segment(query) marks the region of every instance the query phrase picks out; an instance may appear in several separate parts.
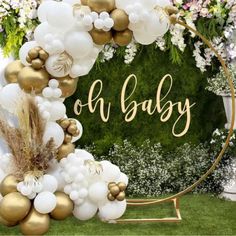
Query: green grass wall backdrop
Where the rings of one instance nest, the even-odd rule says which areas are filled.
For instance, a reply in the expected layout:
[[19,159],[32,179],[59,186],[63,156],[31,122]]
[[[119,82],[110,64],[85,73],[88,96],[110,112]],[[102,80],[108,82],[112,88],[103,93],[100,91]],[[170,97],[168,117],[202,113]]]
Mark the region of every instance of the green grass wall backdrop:
[[[205,90],[207,79],[211,72],[202,74],[196,66],[191,50],[186,50],[182,57],[182,65],[172,64],[168,53],[162,52],[152,46],[143,47],[131,65],[124,64],[122,56],[118,56],[110,61],[99,65],[95,66],[88,76],[80,78],[77,91],[72,97],[67,100],[67,108],[69,117],[74,117],[80,121],[84,128],[84,133],[82,138],[78,143],[80,146],[89,145],[93,143],[97,146],[98,154],[105,154],[114,143],[121,143],[125,138],[138,145],[148,138],[154,143],[160,142],[168,151],[186,142],[197,143],[203,142],[210,138],[213,130],[217,127],[222,127],[225,121],[222,99],[210,93]],[[153,99],[155,105],[155,99],[157,87],[162,77],[167,74],[171,74],[173,78],[173,87],[167,99],[173,102],[182,101],[183,104],[188,97],[191,103],[197,102],[191,110],[192,118],[190,128],[187,134],[181,138],[177,138],[172,135],[172,127],[178,116],[177,108],[175,107],[171,119],[166,123],[160,123],[160,113],[150,116],[146,113],[142,112],[140,107],[135,120],[130,123],[126,123],[120,107],[120,95],[123,84],[126,79],[130,74],[135,74],[138,79],[138,85],[132,100],[139,102],[150,99]],[[110,118],[108,123],[104,123],[100,117],[99,108],[93,115],[89,112],[87,107],[83,108],[83,112],[79,117],[74,114],[73,107],[76,99],[80,99],[83,103],[87,103],[88,91],[93,82],[100,78],[103,82],[103,90],[101,95],[105,100],[106,104],[110,101],[112,104]]]

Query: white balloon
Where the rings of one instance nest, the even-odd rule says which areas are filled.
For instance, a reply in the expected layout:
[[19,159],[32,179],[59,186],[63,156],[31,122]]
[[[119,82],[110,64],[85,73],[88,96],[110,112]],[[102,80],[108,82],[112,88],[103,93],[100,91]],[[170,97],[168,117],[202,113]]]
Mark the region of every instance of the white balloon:
[[154,9],[157,5],[157,0],[140,0],[140,2],[143,8],[150,10]]
[[112,202],[108,202],[104,205],[99,207],[99,217],[103,220],[108,220],[106,221],[113,220],[120,218],[120,217],[125,213],[127,204],[126,201],[127,200],[125,200],[121,202],[117,201]]
[[47,17],[48,23],[52,26],[57,28],[62,31],[64,31],[68,30],[74,26],[75,20],[73,16],[73,9],[71,5],[67,3],[63,2],[55,2],[55,6],[53,7],[49,7],[52,8],[48,10]]
[[132,0],[117,0],[115,1],[116,3],[116,8],[120,9],[124,9],[125,11],[125,8],[129,5],[133,4],[134,1]]
[[73,213],[73,214],[77,219],[82,220],[88,220],[94,217],[97,212],[97,208],[98,209],[96,205],[87,200],[88,201],[85,201],[82,205],[78,206],[75,207]]
[[83,127],[81,123],[77,120],[75,119],[71,119],[74,120],[76,123],[76,125],[79,131],[80,131],[78,136],[77,137],[73,137],[72,139],[72,143],[76,142],[77,141],[82,137],[83,133]]
[[58,168],[49,172],[48,173],[53,176],[57,179],[58,187],[57,186],[57,191],[64,191],[64,186],[65,188],[66,183],[62,175],[61,176],[61,171],[62,171],[61,167],[58,167]]
[[1,92],[0,93],[0,104],[3,108],[12,113],[15,113],[16,111],[17,104],[19,101],[23,93],[23,92],[20,88],[18,84],[12,83],[13,84],[9,84],[2,88]]
[[43,1],[39,6],[38,10],[37,11],[37,15],[39,19],[40,22],[44,22],[47,21],[47,14],[54,6],[55,8],[55,1]]
[[54,176],[46,174],[46,176],[45,174],[42,178],[42,183],[43,187],[42,191],[46,191],[54,193],[57,189],[58,185],[57,180]]
[[[59,39],[55,39],[51,41],[46,43],[44,49],[45,47],[45,50],[50,54],[48,55],[60,54],[64,52],[65,50],[64,43]],[[46,39],[45,41],[47,41]]]
[[97,182],[95,183],[90,186],[88,191],[90,200],[93,202],[98,204],[105,201],[106,199],[107,201],[108,188],[107,184],[106,184],[103,182]]
[[85,161],[88,160],[94,160],[94,157],[92,156],[93,155],[84,150],[80,149],[76,149],[75,152],[78,157]]
[[117,182],[122,182],[126,184],[127,187],[128,183],[128,176],[126,174],[122,173],[121,172],[119,179],[118,178]]
[[46,69],[48,73],[55,77],[64,77],[68,75],[70,71],[70,70],[58,69],[58,67],[54,65],[58,62],[58,61],[60,57],[60,54],[56,54],[58,55],[51,55],[47,60],[45,64]]
[[43,137],[44,143],[46,143],[52,138],[53,138],[56,148],[60,147],[62,144],[64,140],[64,132],[62,128],[55,122],[48,122],[46,125],[45,132]]
[[171,4],[173,3],[169,0],[156,0],[157,5],[164,8],[165,7],[173,5]]
[[51,101],[51,105],[50,116],[51,114],[50,120],[52,121],[56,121],[61,119],[65,117],[66,113],[66,109],[65,105],[62,102],[56,101],[52,102]]
[[24,64],[26,66],[30,65],[26,60],[26,58],[28,54],[29,51],[33,48],[39,46],[39,44],[35,41],[29,41],[31,42],[27,42],[23,44],[23,45],[20,49],[19,53],[19,57],[23,65]]
[[102,166],[103,172],[102,170],[101,177],[102,179],[107,182],[115,182],[120,176],[120,172],[121,174],[119,167],[115,165],[114,166],[111,162],[107,161],[101,161],[100,163]]
[[77,59],[78,58],[83,58],[85,57],[92,51],[93,47],[93,42],[92,38],[89,33],[85,32],[70,32],[66,35],[65,40],[65,48],[68,54],[69,53],[73,58]]
[[63,0],[63,2],[67,3],[72,5],[72,6],[76,4],[81,4],[81,1],[79,0]]
[[42,214],[46,214],[52,212],[55,208],[57,203],[57,199],[56,197],[53,193],[49,192],[40,192],[36,197],[34,201],[34,206],[37,211]]

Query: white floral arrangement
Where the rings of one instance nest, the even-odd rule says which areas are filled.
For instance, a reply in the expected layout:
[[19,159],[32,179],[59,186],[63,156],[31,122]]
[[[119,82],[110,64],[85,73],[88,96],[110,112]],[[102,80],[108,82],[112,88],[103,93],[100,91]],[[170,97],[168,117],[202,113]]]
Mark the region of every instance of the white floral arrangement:
[[[207,90],[216,94],[217,95],[230,95],[231,93],[228,81],[224,71],[222,67],[220,68],[220,72],[212,78],[208,78],[208,85],[206,88]],[[235,90],[236,88],[235,86],[236,82],[236,69],[234,65],[230,64],[228,68],[231,75],[233,82]]]

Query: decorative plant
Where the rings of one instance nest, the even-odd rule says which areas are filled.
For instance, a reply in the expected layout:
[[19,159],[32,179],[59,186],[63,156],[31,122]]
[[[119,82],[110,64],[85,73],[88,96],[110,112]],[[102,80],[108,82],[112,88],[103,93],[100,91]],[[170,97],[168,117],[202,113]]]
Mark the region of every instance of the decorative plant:
[[[212,92],[216,94],[216,95],[229,94],[230,94],[230,89],[228,81],[224,71],[222,67],[221,66],[220,71],[217,75],[212,78],[208,78],[208,84],[209,84],[206,88],[207,90]],[[230,72],[232,78],[233,80],[235,90],[236,88],[236,69],[231,63],[228,68]]]

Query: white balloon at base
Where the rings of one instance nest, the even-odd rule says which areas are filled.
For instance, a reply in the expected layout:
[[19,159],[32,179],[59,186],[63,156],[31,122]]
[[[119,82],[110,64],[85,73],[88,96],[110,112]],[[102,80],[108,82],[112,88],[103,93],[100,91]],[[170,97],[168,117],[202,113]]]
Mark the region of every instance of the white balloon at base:
[[85,201],[82,205],[78,206],[75,207],[73,213],[73,214],[77,219],[82,220],[88,220],[92,218],[96,215],[97,211],[97,209],[98,209],[96,205],[87,200],[88,201]]
[[56,197],[53,193],[49,192],[40,192],[36,197],[34,201],[34,206],[37,211],[42,214],[46,214],[52,212],[55,208],[57,203],[57,199]]
[[24,44],[23,45],[20,49],[19,53],[19,57],[23,65],[24,64],[25,66],[29,66],[30,65],[26,60],[26,56],[27,58],[28,53],[31,49],[36,47],[40,45],[35,41],[29,41],[31,42],[27,42]]
[[92,184],[89,189],[89,197],[91,201],[97,204],[101,203],[102,202],[107,199],[108,189],[108,187],[106,183],[104,182],[97,182],[93,184]]
[[43,175],[42,180],[43,190],[41,191],[46,191],[54,193],[57,189],[58,185],[57,180],[54,176],[46,174],[47,175]]

